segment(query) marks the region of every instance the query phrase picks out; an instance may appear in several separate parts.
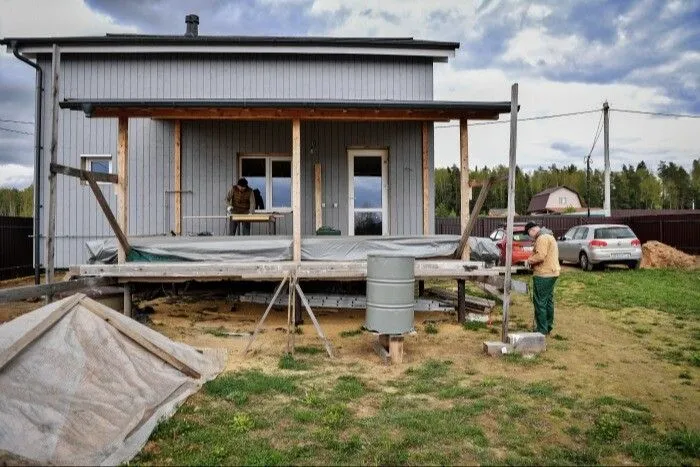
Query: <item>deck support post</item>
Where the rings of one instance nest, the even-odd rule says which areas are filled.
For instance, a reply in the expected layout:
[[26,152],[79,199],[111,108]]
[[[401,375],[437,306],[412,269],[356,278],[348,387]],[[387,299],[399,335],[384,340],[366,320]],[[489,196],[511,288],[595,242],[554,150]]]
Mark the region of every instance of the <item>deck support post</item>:
[[[468,143],[468,121],[465,119],[460,119],[460,130],[460,218],[461,232],[464,232],[469,222],[469,204],[471,196],[471,188],[469,182],[469,166]],[[468,260],[470,256],[470,250],[467,243],[467,247],[462,250],[462,260]]]
[[132,285],[125,282],[124,286],[124,307],[123,312],[125,316],[131,318],[132,316]]
[[518,113],[518,83],[513,83],[511,90],[510,142],[509,157],[508,192],[506,238],[505,273],[503,295],[502,342],[508,343],[508,331],[510,304],[510,299],[512,283],[512,263],[513,241],[513,228],[515,208],[516,168],[517,121]]
[[301,197],[300,180],[301,176],[300,171],[301,146],[300,137],[300,120],[295,118],[292,122],[292,200],[293,222],[293,262],[301,262]]
[[[118,117],[118,134],[117,161],[118,181],[116,189],[118,198],[117,203],[117,221],[122,232],[128,239],[128,209],[129,205],[128,194],[128,117]],[[127,252],[121,244],[118,244],[118,263],[126,263]]]
[[430,164],[430,151],[429,128],[429,122],[425,121],[422,126],[422,202],[423,208],[422,212],[423,218],[423,235],[430,235],[435,226],[430,223],[430,191],[430,175],[431,171]]
[[176,235],[181,235],[182,231],[182,202],[181,169],[181,120],[176,120],[174,127],[174,193],[175,197],[174,204],[174,217],[175,227],[174,231]]
[[458,323],[463,324],[466,320],[466,298],[465,300],[466,286],[465,279],[457,279],[457,315]]

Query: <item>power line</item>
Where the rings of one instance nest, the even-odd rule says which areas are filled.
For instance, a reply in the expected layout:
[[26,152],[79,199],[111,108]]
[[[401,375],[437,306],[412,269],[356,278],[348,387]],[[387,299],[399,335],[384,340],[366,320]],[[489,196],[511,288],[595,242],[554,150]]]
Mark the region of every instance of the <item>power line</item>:
[[683,118],[694,118],[692,119],[700,118],[700,115],[692,114],[678,114],[657,112],[645,111],[626,109],[619,109],[611,107],[609,110],[623,113],[627,113],[648,115],[668,117]]
[[[518,118],[518,122],[525,121],[541,120],[550,119],[580,115],[588,114],[593,113],[600,112],[600,109],[592,109],[589,110],[574,112],[546,115],[539,116],[526,118]],[[510,120],[500,120],[496,121],[490,121],[486,122],[470,123],[469,126],[493,125],[498,124],[506,124],[510,123]],[[446,125],[435,125],[435,128],[443,128],[458,127],[458,124],[450,124]]]
[[13,123],[21,124],[34,125],[34,122],[28,121],[23,121],[7,119],[0,119],[0,122]]
[[595,147],[600,135],[602,129],[601,125],[602,121],[603,113],[601,112],[599,120],[597,126],[596,134],[595,134],[593,143],[590,151],[589,152],[587,157],[590,157]]
[[10,132],[27,135],[33,135],[33,133],[17,130],[1,127],[0,126],[0,130]]

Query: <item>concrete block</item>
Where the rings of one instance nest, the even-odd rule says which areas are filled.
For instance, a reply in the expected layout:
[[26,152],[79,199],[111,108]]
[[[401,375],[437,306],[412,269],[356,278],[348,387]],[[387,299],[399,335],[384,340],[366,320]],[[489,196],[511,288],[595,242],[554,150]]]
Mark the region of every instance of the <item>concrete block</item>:
[[483,347],[485,353],[491,356],[501,356],[505,354],[513,353],[513,349],[512,345],[508,343],[504,343],[500,341],[485,341]]
[[533,354],[542,352],[546,350],[546,340],[544,334],[537,332],[524,332],[520,333],[513,333],[509,334],[509,341],[515,352],[523,354]]
[[485,323],[489,321],[489,314],[471,313],[467,313],[466,320],[468,321],[477,322],[481,322]]

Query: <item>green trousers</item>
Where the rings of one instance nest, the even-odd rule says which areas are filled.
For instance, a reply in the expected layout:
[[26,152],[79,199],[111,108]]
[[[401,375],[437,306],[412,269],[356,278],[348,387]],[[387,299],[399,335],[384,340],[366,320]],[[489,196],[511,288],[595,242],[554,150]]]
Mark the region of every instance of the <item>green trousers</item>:
[[554,318],[554,302],[553,293],[557,277],[543,277],[533,276],[533,299],[536,331],[546,335],[552,331]]

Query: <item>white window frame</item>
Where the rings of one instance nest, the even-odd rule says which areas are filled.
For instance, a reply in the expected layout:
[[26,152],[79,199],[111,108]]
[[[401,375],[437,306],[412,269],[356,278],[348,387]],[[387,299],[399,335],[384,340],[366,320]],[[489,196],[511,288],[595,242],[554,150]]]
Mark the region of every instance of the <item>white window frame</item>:
[[382,218],[382,235],[389,235],[389,220],[388,215],[389,211],[388,200],[388,187],[389,183],[388,176],[388,150],[384,148],[379,148],[375,149],[348,149],[348,230],[349,236],[355,236],[355,231],[354,218],[355,212],[379,212],[379,208],[361,208],[355,209],[354,204],[354,187],[353,183],[354,175],[354,157],[359,156],[381,156],[382,170],[382,206],[381,210]]
[[273,161],[289,161],[291,169],[292,159],[291,154],[283,153],[238,153],[238,170],[239,178],[245,177],[242,174],[242,163],[244,159],[265,159],[265,202],[266,206],[264,210],[256,210],[256,212],[265,213],[292,213],[292,207],[273,207],[272,188],[272,178],[271,167]]
[[[91,167],[90,162],[97,159],[102,160],[107,160],[109,165],[108,173],[113,175],[113,156],[110,154],[80,154],[80,167],[82,170],[91,171],[90,169]],[[105,182],[99,182],[98,180],[97,184],[104,184],[108,185],[111,183]],[[81,184],[87,185],[87,181],[81,180]]]

